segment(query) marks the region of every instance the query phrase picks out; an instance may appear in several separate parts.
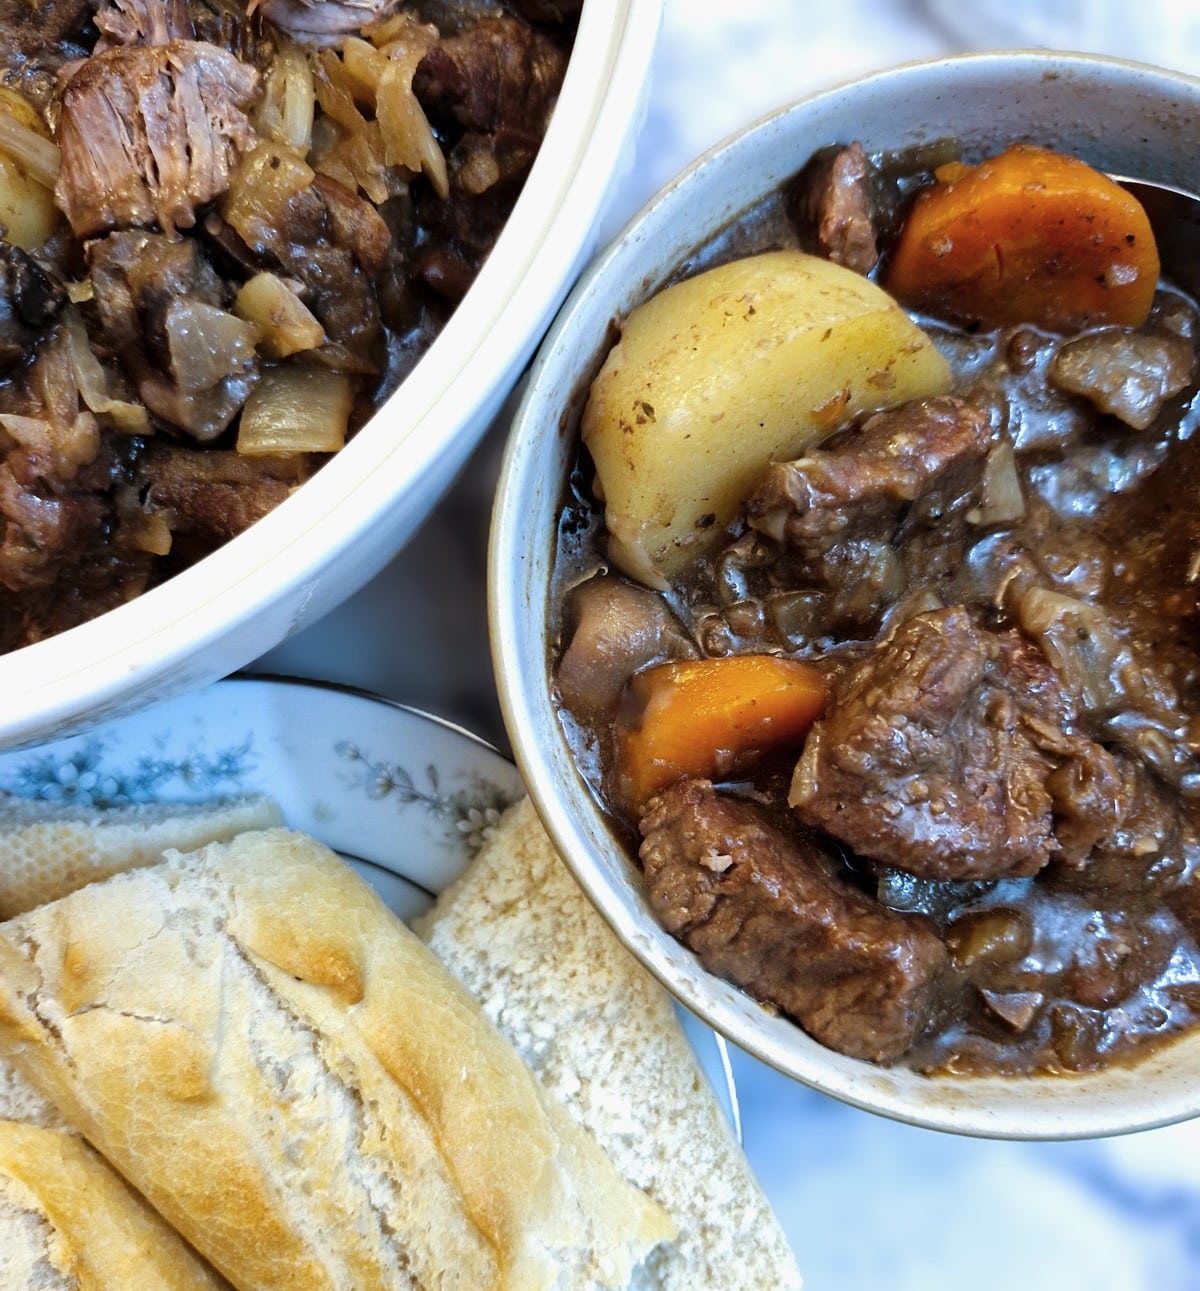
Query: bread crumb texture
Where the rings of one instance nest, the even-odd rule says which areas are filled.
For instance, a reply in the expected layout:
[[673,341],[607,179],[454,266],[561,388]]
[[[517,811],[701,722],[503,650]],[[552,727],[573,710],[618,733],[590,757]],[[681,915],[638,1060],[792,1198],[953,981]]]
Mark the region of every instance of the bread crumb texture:
[[667,994],[615,938],[561,861],[528,799],[510,808],[468,872],[442,896],[416,930],[472,994],[552,1094],[569,1106],[622,1173],[666,1208],[678,1227],[677,1240],[653,1251],[630,1285],[638,1291],[768,1291],[800,1287],[800,1275],[788,1242],[695,1059]]
[[103,809],[82,805],[28,801],[0,794],[0,919],[10,918],[119,872],[158,863],[168,847],[189,852],[214,841],[228,841],[243,831],[268,828],[282,823],[279,808],[270,798],[254,795],[201,804],[136,804]]
[[162,1213],[242,1291],[387,1291],[539,1291],[626,1286],[633,1264],[673,1230],[664,1212],[618,1175],[596,1144],[555,1105],[463,989],[336,856],[305,836],[270,829],[111,878],[0,926],[0,1049]]

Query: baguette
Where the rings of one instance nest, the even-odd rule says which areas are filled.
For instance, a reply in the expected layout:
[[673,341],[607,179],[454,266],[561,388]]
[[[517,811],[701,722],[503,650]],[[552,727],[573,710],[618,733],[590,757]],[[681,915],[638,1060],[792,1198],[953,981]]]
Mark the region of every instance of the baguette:
[[0,1291],[141,1291],[218,1291],[228,1285],[215,1275],[78,1135],[9,1120],[0,1120]]
[[0,1048],[145,1197],[241,1291],[360,1291],[417,1286],[442,1291],[624,1287],[637,1260],[674,1230],[664,1212],[618,1175],[595,1144],[554,1104],[469,997],[359,879],[328,850],[305,836],[275,830],[251,834],[93,885],[0,926]]
[[283,823],[278,806],[268,797],[252,795],[200,804],[134,804],[102,809],[70,803],[55,803],[0,796],[0,919],[7,919],[119,872],[157,863],[168,847],[190,852],[212,841],[227,841],[243,831],[273,827]]
[[801,1278],[788,1242],[697,1064],[667,994],[616,939],[562,863],[528,799],[509,809],[467,873],[442,894],[433,910],[416,925],[419,934],[473,995],[551,1093],[572,1110],[625,1176],[662,1204],[679,1228],[676,1240],[655,1250],[632,1283],[642,1291],[745,1291],[799,1287]]

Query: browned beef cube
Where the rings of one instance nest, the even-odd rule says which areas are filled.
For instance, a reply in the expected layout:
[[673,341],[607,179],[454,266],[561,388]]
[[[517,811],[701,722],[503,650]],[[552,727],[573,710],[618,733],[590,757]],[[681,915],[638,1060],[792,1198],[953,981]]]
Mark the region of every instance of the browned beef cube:
[[897,1057],[912,1045],[928,1022],[948,953],[922,917],[895,915],[838,877],[818,845],[789,837],[767,823],[752,804],[719,794],[708,781],[685,779],[652,799],[641,821],[641,855],[653,907],[666,928],[686,943],[709,969],[794,1017],[818,1041],[851,1056],[879,1061]]
[[1016,631],[992,632],[977,626],[965,609],[919,614],[840,678],[826,714],[812,729],[794,775],[789,801],[804,822],[827,831],[863,856],[933,880],[982,879],[1036,873],[1056,854],[1076,864],[1119,824],[1124,809],[1122,781],[1110,753],[1074,730],[1074,709],[1044,655]]

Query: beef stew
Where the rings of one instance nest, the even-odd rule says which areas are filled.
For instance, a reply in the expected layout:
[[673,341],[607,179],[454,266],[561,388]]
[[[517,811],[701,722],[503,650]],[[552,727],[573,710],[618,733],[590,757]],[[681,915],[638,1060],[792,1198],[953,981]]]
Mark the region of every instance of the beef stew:
[[[927,1070],[970,1073],[1092,1070],[1133,1058],[1200,1021],[1196,791],[1200,737],[1196,628],[1200,530],[1186,504],[1195,474],[1196,303],[1163,278],[1139,213],[1076,166],[1035,158],[1064,188],[1049,205],[1051,223],[1101,193],[1104,232],[1136,256],[1110,258],[1117,299],[1070,288],[1092,269],[1050,248],[1040,296],[1023,288],[1038,273],[1015,254],[1019,319],[992,314],[1007,289],[995,254],[977,285],[915,302],[912,320],[947,365],[918,391],[880,383],[873,406],[832,389],[827,403],[809,403],[804,443],[782,458],[765,459],[729,515],[704,514],[660,545],[614,504],[612,459],[638,469],[637,437],[670,421],[661,370],[626,374],[641,404],[616,422],[625,457],[582,452],[560,520],[555,572],[555,682],[565,728],[589,783],[641,860],[655,913],[706,964],[843,1053]],[[895,290],[896,252],[921,202],[985,168],[948,156],[870,157],[851,147],[817,157],[787,188],[717,239],[690,271],[801,248]],[[819,676],[823,696],[806,738],[787,726],[785,705],[741,682],[695,688],[689,662],[765,658],[801,665]],[[725,406],[715,401],[705,426],[692,414],[693,453],[719,459]],[[745,291],[736,297],[739,328],[772,301]],[[626,328],[591,397],[630,356]],[[995,247],[1025,237],[1008,206]],[[698,327],[672,334],[703,346]],[[1133,275],[1143,304],[1127,303]]]

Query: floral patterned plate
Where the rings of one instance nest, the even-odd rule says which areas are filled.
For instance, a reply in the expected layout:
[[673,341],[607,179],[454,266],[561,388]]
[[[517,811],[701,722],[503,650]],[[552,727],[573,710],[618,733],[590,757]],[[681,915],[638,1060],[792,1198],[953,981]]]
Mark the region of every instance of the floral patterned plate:
[[[348,858],[402,918],[414,918],[467,867],[506,807],[525,793],[517,768],[489,745],[450,723],[369,695],[329,685],[294,680],[235,677],[112,722],[86,734],[29,749],[0,753],[0,789],[21,797],[104,806],[151,801],[198,802],[224,796],[259,793],[275,798],[289,827],[309,833]],[[740,1132],[736,1094],[724,1041],[681,1010],[687,1034],[736,1131]]]

